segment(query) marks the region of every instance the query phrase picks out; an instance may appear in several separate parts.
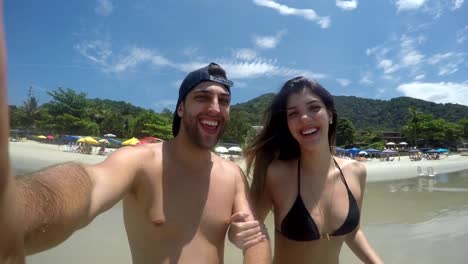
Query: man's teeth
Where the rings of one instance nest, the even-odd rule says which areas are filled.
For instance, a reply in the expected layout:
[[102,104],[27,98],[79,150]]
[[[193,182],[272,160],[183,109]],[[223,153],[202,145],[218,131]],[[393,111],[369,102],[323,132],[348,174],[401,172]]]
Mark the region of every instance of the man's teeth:
[[304,135],[306,135],[311,134],[317,131],[317,129],[316,128],[312,128],[307,130],[306,130],[301,133]]
[[218,125],[218,121],[206,120],[201,120],[201,123],[206,125],[216,127]]

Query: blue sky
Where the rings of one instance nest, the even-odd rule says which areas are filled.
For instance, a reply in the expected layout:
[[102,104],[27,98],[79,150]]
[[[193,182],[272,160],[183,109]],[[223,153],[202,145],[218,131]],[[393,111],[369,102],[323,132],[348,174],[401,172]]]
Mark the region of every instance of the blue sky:
[[468,105],[468,5],[464,0],[381,0],[377,1],[285,0],[255,0],[233,1],[198,0],[160,1],[141,0],[125,1],[105,0],[67,1],[47,1],[6,0],[4,6],[8,53],[8,75],[9,99],[11,104],[20,104],[25,100],[28,88],[32,85],[35,96],[43,103],[51,100],[45,92],[60,87],[72,88],[87,93],[89,98],[103,98],[128,101],[135,105],[160,111],[165,107],[173,109],[177,99],[178,87],[187,72],[213,61],[222,65],[235,83],[233,90],[233,103],[244,102],[267,92],[276,92],[284,81],[298,75],[304,75],[315,79],[335,95],[351,95],[368,98],[388,99],[400,96],[408,96],[441,103],[449,102]]

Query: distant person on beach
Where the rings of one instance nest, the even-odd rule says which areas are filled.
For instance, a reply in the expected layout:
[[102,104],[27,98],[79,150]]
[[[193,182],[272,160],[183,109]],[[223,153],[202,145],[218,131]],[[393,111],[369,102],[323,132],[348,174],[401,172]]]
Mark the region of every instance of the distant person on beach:
[[[259,225],[255,220],[249,203],[247,182],[240,168],[233,163],[217,156],[210,151],[224,131],[229,115],[232,82],[227,79],[225,72],[219,65],[212,63],[207,66],[189,73],[181,84],[173,124],[174,139],[163,143],[121,148],[104,161],[95,165],[86,165],[71,163],[57,165],[29,175],[20,177],[16,180],[17,208],[24,211],[22,216],[12,217],[12,177],[8,176],[6,185],[2,175],[2,185],[7,187],[7,198],[2,198],[2,224],[0,228],[1,242],[13,241],[20,235],[6,228],[23,223],[25,254],[31,254],[52,248],[67,239],[75,231],[88,225],[96,216],[110,208],[123,199],[124,220],[133,262],[137,264],[150,263],[223,263],[225,237],[231,222],[239,226],[246,220],[253,229]],[[244,250],[244,263],[271,263],[269,240],[259,231],[252,236],[255,245]],[[7,144],[8,119],[2,110],[2,153],[1,157],[2,171],[9,164],[8,153],[3,147]],[[7,103],[2,94],[1,110],[8,108]],[[1,250],[8,249],[4,243]],[[3,85],[2,93],[6,90]]]
[[[267,113],[263,130],[246,149],[247,174],[253,171],[252,194],[256,214],[262,222],[270,211],[273,211],[275,230],[274,263],[339,263],[339,255],[344,241],[363,263],[383,263],[368,242],[359,225],[366,179],[366,169],[362,164],[353,160],[343,159],[333,156],[333,146],[335,142],[337,115],[332,95],[319,84],[303,77],[296,77],[286,82],[274,99]],[[242,245],[249,240],[246,236],[252,231],[247,228],[239,228],[237,237],[230,237],[237,246]]]

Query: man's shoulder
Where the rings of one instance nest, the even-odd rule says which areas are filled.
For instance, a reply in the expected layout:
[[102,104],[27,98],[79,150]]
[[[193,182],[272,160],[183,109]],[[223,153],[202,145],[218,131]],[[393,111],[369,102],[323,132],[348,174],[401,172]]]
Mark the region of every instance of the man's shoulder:
[[156,158],[161,155],[162,143],[158,143],[156,144],[150,144],[134,146],[129,146],[123,147],[115,151],[109,156],[107,160],[110,161],[120,162],[121,161],[139,163],[146,163],[150,160],[158,159]]
[[212,154],[212,161],[214,164],[216,166],[229,173],[238,173],[240,172],[240,168],[239,165],[234,162],[223,158],[215,154]]

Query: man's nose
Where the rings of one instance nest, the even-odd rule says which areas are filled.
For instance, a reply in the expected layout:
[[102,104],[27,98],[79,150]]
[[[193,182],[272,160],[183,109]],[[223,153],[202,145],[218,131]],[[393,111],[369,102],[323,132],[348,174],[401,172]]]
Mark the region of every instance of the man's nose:
[[220,112],[220,108],[219,101],[217,97],[215,97],[211,102],[209,108],[209,112],[213,113],[217,113]]

